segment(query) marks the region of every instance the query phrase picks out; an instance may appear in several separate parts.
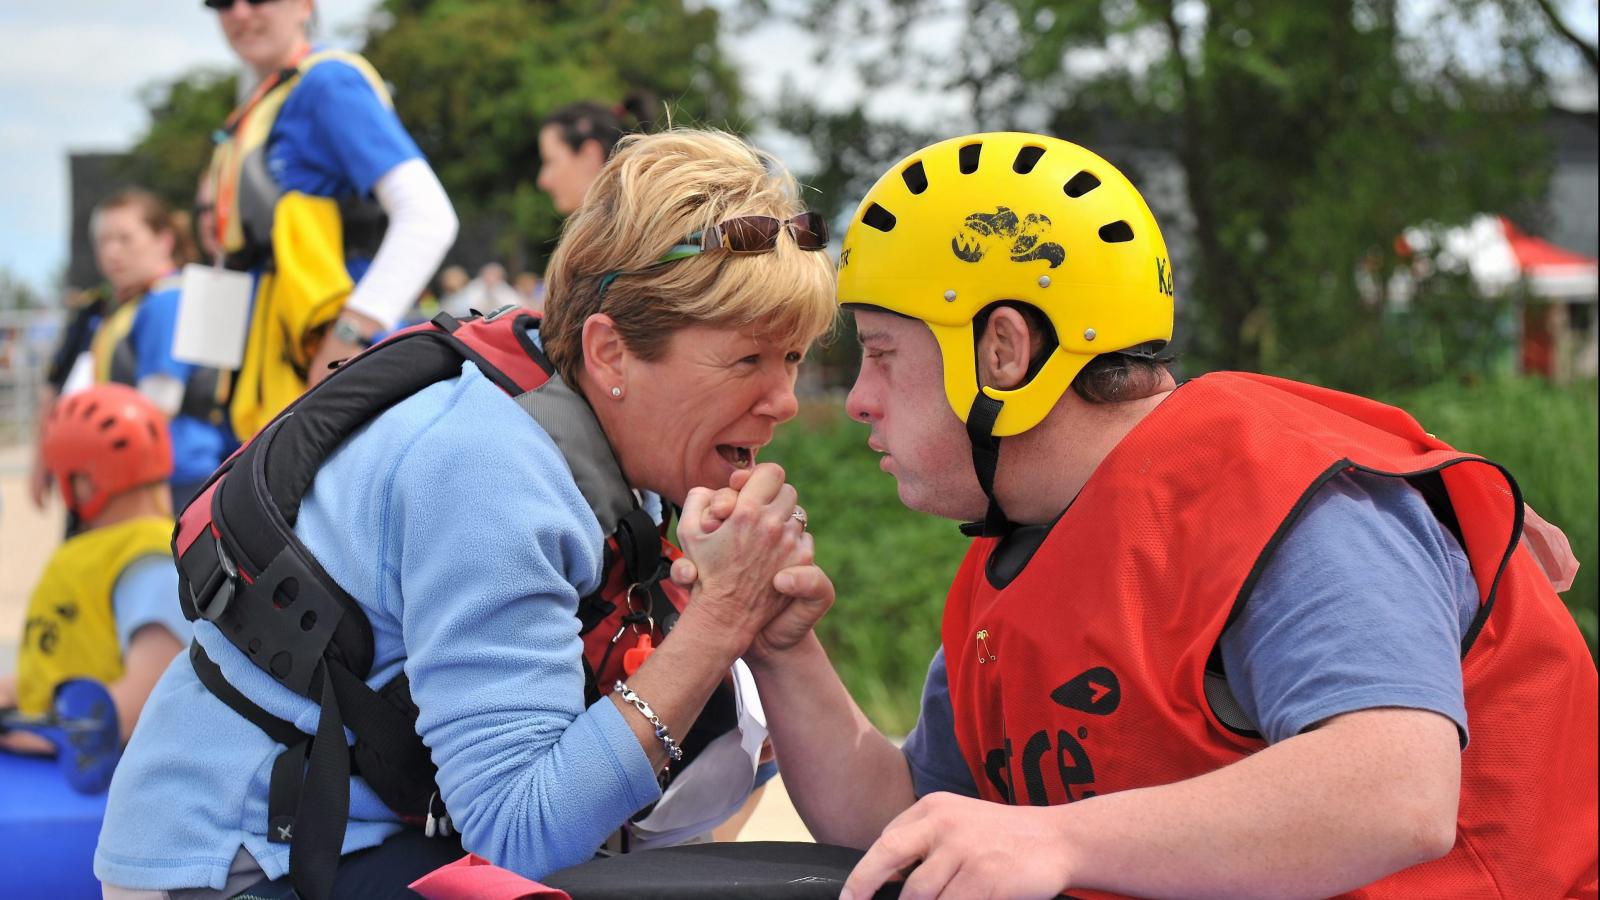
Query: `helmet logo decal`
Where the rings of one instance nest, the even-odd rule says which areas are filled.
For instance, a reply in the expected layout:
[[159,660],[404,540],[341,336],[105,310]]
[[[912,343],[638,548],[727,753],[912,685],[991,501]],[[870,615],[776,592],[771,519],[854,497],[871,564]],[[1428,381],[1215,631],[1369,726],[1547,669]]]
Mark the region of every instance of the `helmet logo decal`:
[[1156,257],[1157,291],[1169,297],[1174,296],[1175,288],[1172,270],[1169,261]]
[[841,251],[839,259],[838,266],[841,269],[848,266],[852,248],[846,248]]
[[1051,269],[1057,267],[1065,260],[1066,251],[1059,243],[1040,240],[1050,232],[1051,220],[1043,214],[1031,213],[1020,219],[1016,213],[1001,205],[994,213],[973,213],[967,216],[961,228],[951,241],[952,251],[957,258],[970,263],[979,262],[995,245],[1010,242],[1007,251],[1012,262],[1048,261]]

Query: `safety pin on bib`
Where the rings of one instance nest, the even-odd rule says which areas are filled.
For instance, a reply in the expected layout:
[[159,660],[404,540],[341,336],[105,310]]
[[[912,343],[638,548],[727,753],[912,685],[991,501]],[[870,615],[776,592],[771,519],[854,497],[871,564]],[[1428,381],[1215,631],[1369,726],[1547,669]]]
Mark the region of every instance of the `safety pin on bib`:
[[979,648],[978,659],[979,664],[996,660],[996,656],[992,652],[987,643],[990,636],[988,629],[982,629],[976,632],[976,640]]

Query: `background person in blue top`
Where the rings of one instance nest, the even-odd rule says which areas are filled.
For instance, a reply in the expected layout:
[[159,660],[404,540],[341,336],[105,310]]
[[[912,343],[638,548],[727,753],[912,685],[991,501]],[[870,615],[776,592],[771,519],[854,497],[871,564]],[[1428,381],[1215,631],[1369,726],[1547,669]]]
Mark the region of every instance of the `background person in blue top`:
[[[396,325],[421,294],[457,234],[457,219],[443,188],[394,113],[380,79],[363,58],[312,47],[307,33],[314,16],[314,0],[206,0],[232,50],[256,77],[256,90],[223,126],[210,174],[217,242],[231,267],[255,270],[259,278],[251,337],[231,409],[235,432],[247,438],[304,388],[325,376],[331,362],[350,357]],[[380,210],[388,225],[374,252],[371,239]]]
[[[224,375],[174,359],[172,349],[179,299],[177,267],[196,258],[186,217],[171,211],[158,197],[142,189],[127,189],[114,194],[96,206],[90,224],[98,266],[119,295],[138,292],[144,295],[109,318],[95,341],[96,379],[134,385],[169,419],[174,461],[171,483],[174,509],[181,508],[222,460],[237,447],[220,402],[227,385]],[[120,317],[129,316],[125,326]]]
[[[414,725],[438,767],[437,784],[466,849],[532,878],[586,859],[633,814],[658,799],[666,750],[648,719],[612,693],[586,707],[577,601],[601,586],[603,534],[551,434],[468,361],[458,377],[426,387],[379,414],[325,459],[301,505],[294,532],[372,623],[375,659],[367,683],[381,686],[404,667],[419,714]],[[674,131],[622,145],[574,216],[551,263],[549,315],[536,336],[614,459],[619,481],[644,495],[645,507],[694,502],[745,470],[747,502],[734,517],[759,528],[729,530],[690,547],[701,576],[675,629],[626,681],[654,710],[671,735],[685,736],[717,684],[787,607],[773,580],[809,570],[810,544],[781,469],[755,460],[777,425],[795,415],[794,381],[809,345],[833,322],[832,269],[817,233],[775,227],[799,214],[793,180],[768,172],[777,163],[729,135]],[[180,661],[160,681],[112,786],[94,869],[110,897],[152,897],[186,887],[232,892],[289,871],[289,845],[267,840],[270,768],[282,747],[204,687],[191,665]],[[364,876],[408,880],[445,861],[354,776],[339,874],[361,863],[358,851],[399,849]],[[208,621],[199,621],[195,637],[230,684],[274,716],[315,734],[320,709],[261,670]],[[770,242],[735,253],[706,237],[750,216],[771,225]]]
[[[91,334],[81,376],[63,376],[60,394],[67,394],[93,383],[119,383],[137,388],[167,419],[174,461],[170,483],[174,508],[180,506],[236,446],[217,398],[226,385],[219,383],[219,373],[174,360],[171,351],[178,301],[177,267],[195,258],[187,220],[148,191],[132,188],[114,193],[96,206],[89,224],[98,267],[107,280],[111,303],[88,325]],[[41,451],[35,456],[36,484],[41,491],[50,481]],[[50,392],[43,407],[40,435],[58,396]],[[47,493],[35,494],[35,501],[42,506]]]

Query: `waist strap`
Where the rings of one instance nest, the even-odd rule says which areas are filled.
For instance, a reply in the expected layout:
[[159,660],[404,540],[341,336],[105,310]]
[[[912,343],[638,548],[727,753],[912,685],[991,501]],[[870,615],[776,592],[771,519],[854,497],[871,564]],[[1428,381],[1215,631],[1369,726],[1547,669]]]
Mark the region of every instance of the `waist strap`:
[[[225,680],[220,668],[196,641],[191,646],[190,661],[201,683],[228,706],[284,747],[273,764],[268,799],[268,841],[291,844],[290,872],[297,892],[307,900],[329,896],[340,859],[349,806],[349,778],[360,774],[390,807],[413,824],[432,812],[434,767],[403,708],[410,694],[403,674],[377,693],[341,664],[325,656],[318,667],[320,718],[315,737],[263,709]],[[347,724],[356,735],[356,745],[347,747],[343,736]]]

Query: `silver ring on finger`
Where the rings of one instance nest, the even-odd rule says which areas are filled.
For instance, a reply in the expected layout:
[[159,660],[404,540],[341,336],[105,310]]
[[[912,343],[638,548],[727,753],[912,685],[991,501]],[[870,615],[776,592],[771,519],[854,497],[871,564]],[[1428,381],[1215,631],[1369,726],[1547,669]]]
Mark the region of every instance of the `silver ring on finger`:
[[790,516],[799,523],[802,530],[806,529],[808,521],[807,514],[803,507],[797,505]]

